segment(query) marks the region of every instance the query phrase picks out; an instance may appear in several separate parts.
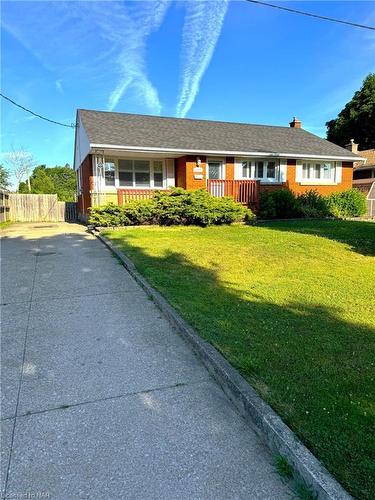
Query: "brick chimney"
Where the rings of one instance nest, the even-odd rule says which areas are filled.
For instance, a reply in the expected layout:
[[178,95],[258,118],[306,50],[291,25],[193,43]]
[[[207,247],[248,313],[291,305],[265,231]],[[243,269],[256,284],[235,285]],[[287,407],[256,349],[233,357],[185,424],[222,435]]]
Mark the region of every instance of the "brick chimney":
[[300,128],[302,127],[302,123],[298,118],[294,117],[293,119],[294,120],[289,123],[289,124],[291,128]]
[[358,153],[358,143],[357,145],[354,141],[354,139],[351,139],[349,144],[346,145],[345,148],[354,153]]

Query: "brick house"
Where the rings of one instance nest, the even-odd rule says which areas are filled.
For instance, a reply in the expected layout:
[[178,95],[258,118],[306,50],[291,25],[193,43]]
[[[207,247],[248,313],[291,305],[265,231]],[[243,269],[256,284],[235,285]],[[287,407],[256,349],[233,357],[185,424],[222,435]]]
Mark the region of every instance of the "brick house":
[[352,188],[353,162],[363,160],[354,153],[318,137],[302,129],[300,121],[294,118],[289,127],[255,125],[203,120],[185,119],[85,110],[79,109],[77,115],[74,164],[77,175],[79,212],[84,220],[89,207],[112,201],[121,204],[126,200],[150,197],[155,190],[167,189],[174,186],[190,189],[205,188],[215,196],[228,195],[243,203],[256,207],[260,191],[285,187],[297,193],[313,189],[325,194]]
[[350,143],[345,147],[352,152],[361,156],[363,160],[355,162],[353,168],[353,187],[355,187],[366,194],[369,192],[372,185],[375,181],[375,149],[362,150],[358,151],[358,144],[355,144],[353,139]]

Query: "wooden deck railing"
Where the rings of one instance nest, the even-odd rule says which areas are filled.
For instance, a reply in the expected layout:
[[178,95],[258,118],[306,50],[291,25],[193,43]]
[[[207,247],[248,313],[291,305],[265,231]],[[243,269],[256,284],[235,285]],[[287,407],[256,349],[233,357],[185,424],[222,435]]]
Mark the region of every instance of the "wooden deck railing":
[[[155,189],[118,189],[117,191],[118,205],[122,205],[128,201],[139,200],[143,200],[152,198],[157,190]],[[167,190],[162,190],[165,191]]]
[[230,180],[208,179],[207,182],[207,189],[210,194],[216,197],[230,196],[237,202],[247,205],[254,209],[257,209],[259,204],[259,190],[260,182],[256,180]]
[[[259,204],[259,181],[253,180],[231,180],[207,179],[207,190],[212,196],[219,197],[227,196],[231,197],[238,202],[246,205],[256,210]],[[128,201],[149,199],[152,198],[157,190],[149,189],[125,189],[117,189],[117,194],[118,204],[122,205]]]

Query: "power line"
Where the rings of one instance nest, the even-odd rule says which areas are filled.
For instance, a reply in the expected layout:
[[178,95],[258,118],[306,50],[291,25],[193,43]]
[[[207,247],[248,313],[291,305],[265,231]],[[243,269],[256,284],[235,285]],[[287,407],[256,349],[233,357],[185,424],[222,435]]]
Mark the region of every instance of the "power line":
[[36,113],[29,109],[28,109],[14,101],[8,97],[1,93],[0,92],[0,96],[4,98],[6,100],[10,102],[14,105],[31,114],[34,116],[51,123],[70,128],[76,128],[76,124],[67,124],[56,121],[45,117]]
[[338,19],[333,18],[311,13],[290,8],[277,5],[264,2],[257,0],[244,0],[248,2],[274,8],[286,11],[293,13],[307,16],[315,18],[333,22],[347,25],[359,28],[371,30],[375,30],[375,26],[369,26]]

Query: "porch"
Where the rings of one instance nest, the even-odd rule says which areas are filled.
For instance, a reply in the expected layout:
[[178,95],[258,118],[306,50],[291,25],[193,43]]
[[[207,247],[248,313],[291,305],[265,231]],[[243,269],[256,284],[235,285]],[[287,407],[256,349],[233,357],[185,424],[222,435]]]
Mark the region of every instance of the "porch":
[[247,206],[254,211],[257,211],[259,207],[260,180],[235,180],[213,179],[207,179],[207,190],[212,196],[219,197],[227,196],[232,198],[237,202]]
[[[235,180],[213,179],[207,179],[206,189],[213,197],[222,197],[227,196],[232,198],[237,202],[250,207],[252,210],[257,211],[259,204],[260,180]],[[117,202],[119,206],[130,201],[148,199],[152,198],[157,190],[155,189],[140,189],[118,188],[117,191]]]

